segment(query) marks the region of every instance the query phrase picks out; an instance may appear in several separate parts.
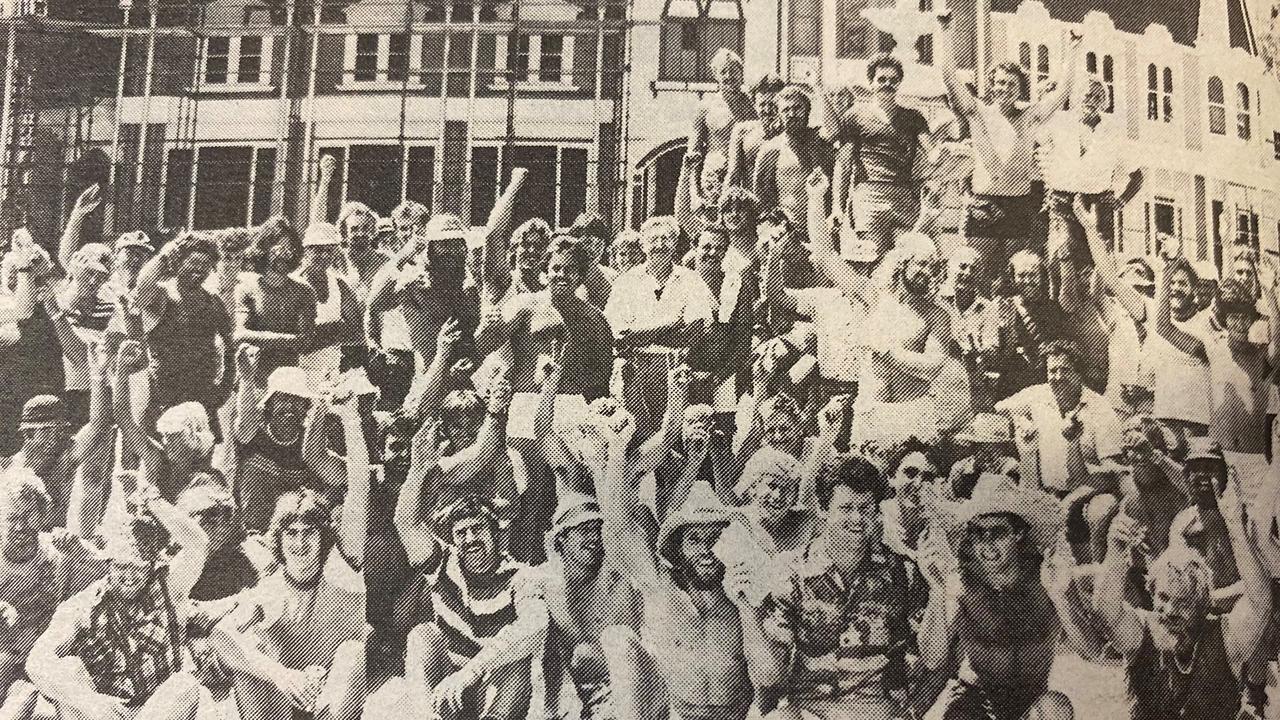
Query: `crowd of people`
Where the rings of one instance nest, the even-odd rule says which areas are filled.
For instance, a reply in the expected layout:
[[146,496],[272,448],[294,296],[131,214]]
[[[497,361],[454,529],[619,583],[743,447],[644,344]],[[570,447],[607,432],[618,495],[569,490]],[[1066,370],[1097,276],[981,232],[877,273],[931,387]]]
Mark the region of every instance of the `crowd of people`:
[[1275,489],[1280,331],[1276,258],[1236,246],[1220,279],[1201,277],[1171,238],[1153,260],[1118,257],[1113,217],[1143,182],[1118,150],[1101,84],[1075,76],[1076,35],[1057,83],[1034,89],[1018,64],[991,67],[982,98],[957,77],[945,13],[938,58],[949,93],[945,123],[898,103],[905,68],[890,55],[869,61],[863,98],[788,84],[767,72],[745,88],[743,60],[724,49],[712,61],[719,88],[702,101],[690,134],[674,212],[617,233],[592,214],[563,229],[520,218],[525,172],[516,168],[482,228],[407,200],[385,218],[357,201],[326,217],[335,163],[323,157],[307,226],[277,216],[256,227],[86,238],[104,189],[83,190],[52,252],[22,229],[12,235],[0,279],[0,719],[302,718],[1056,720],[1095,716],[1049,685],[1052,668],[1070,653],[1123,673],[1134,720],[1229,720],[1272,712],[1280,548]]

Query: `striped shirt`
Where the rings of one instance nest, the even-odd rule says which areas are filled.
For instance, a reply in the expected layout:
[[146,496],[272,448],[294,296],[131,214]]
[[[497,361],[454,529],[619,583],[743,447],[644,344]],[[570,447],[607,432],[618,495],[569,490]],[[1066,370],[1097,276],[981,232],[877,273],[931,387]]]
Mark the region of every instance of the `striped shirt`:
[[440,564],[435,571],[430,594],[437,625],[446,642],[446,650],[452,662],[459,668],[479,652],[485,641],[516,620],[512,582],[517,572],[526,566],[503,555],[494,571],[480,576],[467,576],[463,573],[456,553],[453,548],[444,548],[440,556]]

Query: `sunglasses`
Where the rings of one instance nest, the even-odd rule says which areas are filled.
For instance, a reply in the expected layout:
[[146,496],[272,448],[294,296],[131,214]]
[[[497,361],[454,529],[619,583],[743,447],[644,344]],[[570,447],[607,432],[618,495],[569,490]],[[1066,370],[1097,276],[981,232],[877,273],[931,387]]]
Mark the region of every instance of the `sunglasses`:
[[901,474],[909,480],[915,480],[918,478],[923,482],[930,482],[936,479],[938,476],[936,472],[915,467],[908,466],[900,469]]
[[971,524],[967,527],[967,533],[969,537],[975,540],[983,542],[997,542],[1010,538],[1014,533],[1013,528],[1007,525],[995,525],[987,526]]

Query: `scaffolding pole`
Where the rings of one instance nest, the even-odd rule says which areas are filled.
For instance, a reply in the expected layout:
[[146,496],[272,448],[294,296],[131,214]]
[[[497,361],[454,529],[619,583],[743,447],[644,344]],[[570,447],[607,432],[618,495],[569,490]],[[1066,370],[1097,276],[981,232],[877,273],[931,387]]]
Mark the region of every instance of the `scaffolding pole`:
[[15,79],[15,66],[16,56],[15,49],[17,34],[15,21],[11,19],[8,23],[3,96],[3,117],[0,121],[0,145],[2,145],[3,158],[2,169],[4,174],[0,186],[0,208],[7,208],[12,174],[12,144],[10,140],[13,126],[12,119],[14,115],[12,104],[14,95],[13,86]]

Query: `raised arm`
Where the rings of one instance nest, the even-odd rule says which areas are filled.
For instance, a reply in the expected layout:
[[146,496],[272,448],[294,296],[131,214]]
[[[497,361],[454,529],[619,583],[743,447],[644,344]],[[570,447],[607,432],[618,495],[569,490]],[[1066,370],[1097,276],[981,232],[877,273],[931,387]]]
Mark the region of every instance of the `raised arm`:
[[169,586],[173,597],[179,602],[188,599],[191,591],[203,573],[209,549],[209,538],[197,521],[178,509],[162,497],[153,485],[140,482],[134,497],[138,506],[146,509],[167,530],[170,540],[180,548],[169,563]]
[[[810,241],[809,249],[812,263],[852,304],[860,305],[865,310],[869,310],[869,304],[863,293],[864,282],[860,282],[849,264],[837,255],[834,244],[833,227],[828,224],[828,218],[824,210],[829,184],[827,177],[819,170],[814,170],[807,179],[806,186],[808,197],[806,219]],[[833,206],[839,203],[838,195],[833,201]]]
[[439,421],[429,418],[417,431],[412,442],[410,468],[398,496],[393,518],[393,523],[405,549],[409,563],[413,567],[424,565],[439,553],[440,547],[432,528],[432,519],[423,517],[422,511],[424,490],[428,477],[438,472],[439,452]]
[[99,208],[102,202],[100,186],[95,183],[83,191],[77,199],[70,213],[65,227],[59,242],[58,257],[58,263],[64,269],[69,267],[71,256],[80,247],[83,225],[90,215]]
[[680,437],[685,411],[689,403],[689,393],[692,371],[684,362],[679,353],[672,353],[667,356],[667,400],[663,418],[660,428],[642,444],[632,464],[632,471],[638,474],[644,474],[657,468]]
[[1236,469],[1230,466],[1227,487],[1218,501],[1224,519],[1244,593],[1223,620],[1223,639],[1233,668],[1239,668],[1252,657],[1270,621],[1272,609],[1271,579],[1259,560],[1256,544],[1268,529],[1259,525],[1256,520],[1246,517],[1244,494]]
[[528,169],[514,168],[506,188],[495,204],[486,222],[482,270],[482,306],[497,304],[506,293],[511,281],[511,269],[508,249],[515,222],[515,207],[519,194],[528,174]]
[[333,156],[326,154],[320,158],[317,186],[315,191],[311,198],[310,213],[309,217],[312,223],[319,223],[327,221],[329,194],[337,164]]
[[1055,113],[1062,109],[1065,103],[1071,96],[1076,80],[1080,47],[1083,37],[1073,29],[1069,31],[1069,37],[1061,75],[1059,80],[1050,91],[1046,92],[1029,110],[1031,121],[1039,126],[1049,121]]
[[628,465],[628,448],[635,431],[634,420],[622,407],[614,406],[612,413],[598,418],[607,439],[608,455],[604,478],[595,478],[603,519],[602,533],[606,552],[615,558],[620,570],[638,583],[641,587],[650,586],[657,580],[657,569],[652,551],[656,539],[642,521],[645,514],[639,495],[639,476],[631,472]]
[[1076,195],[1073,204],[1074,214],[1084,229],[1087,244],[1095,265],[1095,271],[1105,287],[1111,291],[1135,322],[1143,324],[1146,320],[1147,300],[1128,283],[1121,279],[1115,257],[1106,249],[1102,237],[1097,231],[1098,213],[1098,204],[1091,209],[1086,208],[1080,196]]
[[114,419],[120,432],[124,453],[138,457],[143,477],[154,481],[153,472],[165,463],[163,452],[139,425],[138,419],[144,415],[146,408],[135,408],[129,380],[135,375],[145,371],[147,361],[145,349],[138,340],[125,340],[120,345],[117,357],[113,391]]
[[181,250],[187,241],[186,237],[181,236],[168,242],[150,259],[142,267],[137,278],[134,292],[137,306],[145,312],[153,316],[159,312],[167,298],[166,292],[159,284],[173,275],[173,259]]
[[938,63],[953,111],[962,116],[970,116],[977,112],[977,100],[970,91],[959,78],[954,52],[955,41],[951,21],[951,13],[949,11],[938,14],[939,36],[937,45]]
[[1280,303],[1277,296],[1280,291],[1280,273],[1277,269],[1275,260],[1269,257],[1264,257],[1261,262],[1261,266],[1265,271],[1259,273],[1259,282],[1263,301],[1267,310],[1270,335],[1268,350],[1268,357],[1270,366],[1274,372],[1280,370]]
[[1098,574],[1094,592],[1094,603],[1095,609],[1109,628],[1112,645],[1126,656],[1132,656],[1138,651],[1146,631],[1142,619],[1136,610],[1124,600],[1126,585],[1135,549],[1141,546],[1144,540],[1145,532],[1137,522],[1125,513],[1121,513],[1113,519],[1109,532],[1109,546],[1101,570]]
[[1075,581],[1078,569],[1070,548],[1064,538],[1060,538],[1058,545],[1045,559],[1041,569],[1041,581],[1055,608],[1068,645],[1085,660],[1098,660],[1106,645],[1106,639],[1094,628],[1090,619],[1091,611]]
[[438,411],[444,396],[445,385],[449,370],[456,359],[456,348],[462,334],[460,322],[455,318],[448,318],[442,327],[436,337],[436,351],[424,374],[415,379],[402,407],[403,414],[421,422],[427,417]]
[[[487,413],[479,430],[476,440],[468,447],[460,450],[441,464],[448,485],[453,486],[470,484],[482,474],[492,473],[501,455],[505,452],[507,439],[506,429],[512,394],[511,384],[507,378],[501,377],[493,382],[487,393],[485,401]],[[515,487],[499,488],[499,497],[513,498],[517,493]]]
[[919,548],[917,560],[921,573],[929,587],[929,600],[917,636],[921,658],[928,669],[939,670],[947,661],[955,638],[956,624],[963,588],[956,560],[947,540],[945,530],[937,524],[932,524],[924,540],[923,547]]
[[326,420],[333,410],[326,396],[313,399],[303,426],[303,433],[301,445],[301,454],[304,463],[324,484],[332,488],[343,487],[347,482],[347,469],[342,461],[329,448]]
[[237,376],[236,402],[232,428],[232,437],[240,444],[249,444],[264,425],[265,421],[262,405],[262,400],[265,394],[265,379],[261,377],[258,348],[251,345],[243,344],[238,347],[236,356]]
[[342,509],[339,539],[343,556],[357,568],[363,568],[369,516],[370,481],[371,468],[362,420],[356,405],[356,400],[352,398],[346,402],[333,406],[332,411],[342,425],[346,452],[345,463],[345,477],[347,490]]

